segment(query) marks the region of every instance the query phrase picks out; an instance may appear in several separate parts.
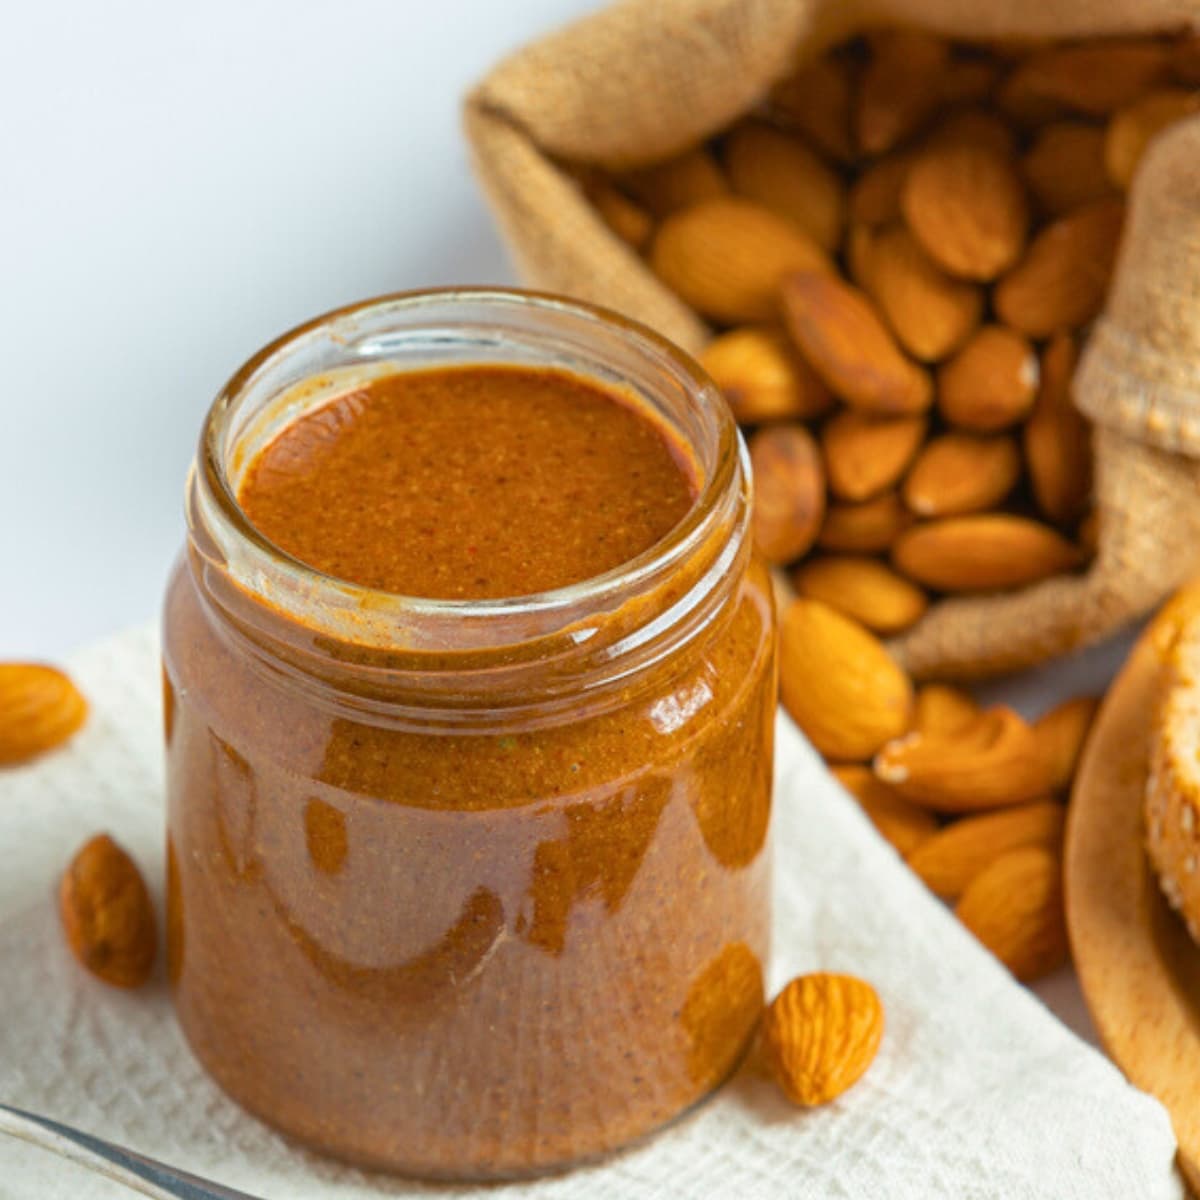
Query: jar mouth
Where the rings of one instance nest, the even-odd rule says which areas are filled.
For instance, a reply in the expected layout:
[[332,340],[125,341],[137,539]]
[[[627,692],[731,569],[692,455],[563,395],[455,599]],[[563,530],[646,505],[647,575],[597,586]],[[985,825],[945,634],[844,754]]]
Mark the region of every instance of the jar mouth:
[[[318,595],[335,616],[335,636],[380,645],[417,626],[476,630],[480,646],[500,644],[482,630],[520,619],[536,637],[559,631],[589,612],[608,610],[677,570],[697,553],[723,517],[723,500],[747,485],[745,450],[731,414],[715,384],[689,356],[653,330],[605,308],[545,293],[506,288],[450,288],[393,293],[330,311],[288,331],[250,358],[220,390],[203,425],[188,517],[195,534],[198,515],[236,581],[287,611],[302,597],[309,605]],[[506,598],[444,599],[384,591],[330,575],[296,558],[267,538],[249,519],[237,499],[238,440],[245,435],[248,404],[281,395],[317,376],[337,380],[328,355],[369,374],[431,365],[429,358],[415,361],[415,351],[449,345],[462,322],[474,329],[477,356],[458,359],[475,363],[532,361],[525,355],[535,339],[529,324],[550,328],[541,341],[543,356],[579,349],[575,340],[602,332],[638,361],[642,384],[597,356],[594,374],[640,393],[666,387],[687,396],[689,428],[682,434],[694,452],[701,473],[694,502],[675,527],[641,554],[602,574],[550,590]],[[295,409],[273,428],[289,424],[303,410]],[[589,366],[564,366],[584,375]]]

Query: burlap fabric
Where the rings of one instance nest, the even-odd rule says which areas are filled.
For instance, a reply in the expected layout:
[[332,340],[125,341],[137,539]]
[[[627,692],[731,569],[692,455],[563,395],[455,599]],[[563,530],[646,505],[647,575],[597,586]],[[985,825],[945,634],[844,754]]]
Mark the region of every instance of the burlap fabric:
[[[957,37],[1060,37],[1169,30],[1200,23],[1200,0],[1000,0],[996,3],[924,0],[624,0],[513,55],[495,69],[466,100],[466,123],[476,169],[521,273],[532,284],[617,308],[696,352],[710,335],[705,323],[656,279],[638,256],[609,231],[558,160],[618,169],[660,159],[717,132],[749,109],[802,58],[871,25],[912,23]],[[1158,138],[1139,170],[1115,280],[1105,313],[1094,328],[1076,376],[1076,402],[1095,421],[1096,498],[1100,513],[1100,551],[1086,575],[1054,579],[1013,594],[943,600],[893,648],[918,676],[977,677],[1017,669],[1097,640],[1149,609],[1200,566],[1200,118],[1182,123]]]

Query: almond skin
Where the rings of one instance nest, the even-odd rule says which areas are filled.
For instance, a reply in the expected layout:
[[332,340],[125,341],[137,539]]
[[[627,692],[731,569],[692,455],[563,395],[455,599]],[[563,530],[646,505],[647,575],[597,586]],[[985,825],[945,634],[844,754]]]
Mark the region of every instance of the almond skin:
[[1130,186],[1138,164],[1153,138],[1170,124],[1197,111],[1198,97],[1193,91],[1178,88],[1159,90],[1143,96],[1118,112],[1111,118],[1104,136],[1104,165],[1109,179],[1118,187],[1126,189]]
[[1045,227],[1035,236],[1022,260],[998,284],[992,296],[996,312],[1005,324],[1031,337],[1042,338],[1086,324],[1101,310],[1119,245],[1124,209],[1119,200],[1102,200],[1079,208]]
[[780,632],[780,692],[785,708],[821,754],[835,761],[864,761],[908,727],[912,704],[912,683],[877,638],[860,624],[818,601],[800,597],[784,612]]
[[907,507],[921,517],[944,517],[984,511],[997,507],[1015,487],[1021,472],[1021,457],[1015,441],[1011,437],[978,435],[951,432],[930,440],[919,453],[904,482],[902,495]]
[[830,767],[831,772],[841,785],[855,797],[863,811],[879,833],[903,856],[909,855],[939,830],[937,820],[931,813],[901,798],[887,785],[877,779],[869,767],[858,764],[841,764]]
[[933,113],[941,99],[941,75],[949,60],[949,46],[943,39],[917,30],[892,30],[878,35],[872,40],[871,57],[861,79],[854,111],[854,130],[859,149],[873,155],[885,152],[917,130]]
[[1094,125],[1078,121],[1060,121],[1047,126],[1039,131],[1031,147],[1021,161],[1022,174],[1040,210],[1048,216],[1060,216],[1081,206],[1113,195],[1115,190],[1105,168],[1104,151],[1105,134]]
[[788,274],[782,283],[782,304],[785,323],[793,342],[834,394],[861,411],[883,415],[909,415],[925,411],[933,400],[930,376],[904,356],[868,298],[862,292],[830,274],[807,272]]
[[651,247],[650,264],[655,273],[686,302],[706,317],[728,324],[767,321],[776,315],[778,287],[782,278],[792,272],[832,272],[832,265],[818,246],[789,221],[749,201],[734,197],[717,197],[672,214],[663,221]]
[[769,562],[786,563],[803,555],[813,544],[821,527],[825,510],[825,475],[818,446],[806,429],[798,425],[778,425],[762,428],[750,438],[748,447],[754,486],[752,525],[755,544]]
[[913,729],[929,737],[936,737],[956,734],[973,725],[981,714],[981,708],[970,694],[955,686],[937,683],[932,683],[921,686],[916,693]]
[[922,590],[874,558],[849,556],[828,556],[808,560],[792,571],[791,580],[797,594],[821,601],[858,621],[874,632],[884,635],[896,634],[912,626],[925,613],[929,600]]
[[783,80],[772,89],[768,100],[771,117],[803,134],[816,148],[836,162],[849,163],[855,155],[851,126],[851,113],[853,86],[850,65],[842,59],[827,56],[818,59]]
[[1020,333],[992,323],[979,329],[954,357],[941,366],[938,372],[938,407],[948,422],[962,429],[978,433],[994,433],[1010,427],[1024,418],[1033,406],[1039,379],[1039,363],[1032,345]]
[[1092,489],[1091,426],[1073,403],[1070,389],[1077,359],[1075,343],[1069,334],[1061,333],[1053,338],[1042,352],[1039,389],[1032,413],[1023,430],[1024,453],[1034,496],[1042,513],[1052,521],[1063,524],[1076,520],[1086,509]]
[[762,1017],[760,1047],[763,1063],[787,1097],[798,1106],[811,1107],[826,1104],[840,1096],[864,1074],[876,1056],[884,1030],[884,1010],[875,989],[862,980],[846,975],[819,973],[794,978],[773,1000]]
[[973,280],[993,280],[1017,261],[1024,244],[1030,216],[1023,186],[1010,157],[983,143],[957,140],[936,141],[918,156],[906,176],[900,202],[907,226],[932,260],[949,274]]
[[737,421],[745,426],[788,420],[811,418],[822,414],[833,405],[833,398],[823,383],[795,352],[786,337],[778,330],[767,327],[744,327],[716,337],[699,356],[699,361],[722,391]]
[[913,516],[894,492],[889,492],[862,503],[833,503],[828,506],[817,544],[823,549],[834,552],[855,553],[880,553],[890,548],[900,534],[913,523]]
[[81,727],[89,709],[86,701],[72,682],[64,673],[46,665],[29,663],[0,663],[0,767],[24,762],[61,745]]
[[947,826],[925,840],[907,856],[908,865],[934,893],[947,900],[957,900],[979,873],[1004,853],[1028,845],[1042,846],[1054,851],[1060,850],[1065,822],[1065,807],[1052,801],[1037,801],[994,812],[966,817]]
[[918,525],[899,535],[892,549],[892,560],[896,568],[913,580],[935,590],[947,592],[995,591],[1021,587],[1076,568],[1083,562],[1080,550],[1053,529],[1023,517],[999,512],[979,515],[945,518]]
[[1048,764],[1051,790],[1062,793],[1069,789],[1099,704],[1095,697],[1082,696],[1067,700],[1046,713],[1034,723],[1033,728],[1040,744],[1042,756]]
[[968,885],[954,910],[962,923],[1020,980],[1030,982],[1052,971],[1067,961],[1068,949],[1062,890],[1062,872],[1060,856],[1042,846],[1026,846],[999,856]]
[[655,217],[661,219],[673,213],[729,192],[729,184],[713,155],[706,149],[699,147],[684,152],[674,157],[625,174],[620,180],[621,186]]
[[929,425],[923,416],[877,417],[852,410],[843,410],[830,418],[822,429],[821,443],[830,490],[838,498],[851,501],[866,500],[888,489],[898,482],[924,440]]

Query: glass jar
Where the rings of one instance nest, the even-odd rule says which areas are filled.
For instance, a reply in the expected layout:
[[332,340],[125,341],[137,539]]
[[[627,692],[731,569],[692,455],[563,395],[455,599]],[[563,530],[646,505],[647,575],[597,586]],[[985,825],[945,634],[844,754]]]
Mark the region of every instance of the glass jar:
[[[711,1091],[737,1064],[759,1015],[769,937],[769,830],[775,666],[771,586],[748,538],[749,480],[743,444],[717,390],[690,360],[654,334],[603,310],[517,291],[443,291],[395,296],[335,312],[293,331],[251,359],[213,403],[187,488],[188,540],[165,598],[164,674],[168,785],[168,951],[173,998],[186,1038],[216,1082],[251,1112],[314,1148],[367,1165],[430,1177],[484,1178],[537,1173],[612,1150],[667,1122]],[[442,601],[380,593],[317,573],[273,546],[248,523],[236,500],[240,480],[259,449],[286,424],[364,378],[390,371],[469,363],[552,365],[641,396],[692,450],[701,472],[699,498],[669,536],[616,571],[560,590],[505,601]]]

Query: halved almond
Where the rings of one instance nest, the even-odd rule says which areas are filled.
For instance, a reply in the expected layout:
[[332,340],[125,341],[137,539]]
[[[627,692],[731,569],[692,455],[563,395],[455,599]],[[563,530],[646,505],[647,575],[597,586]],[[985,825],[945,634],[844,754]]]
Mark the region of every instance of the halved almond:
[[917,457],[904,481],[902,495],[907,507],[921,517],[942,517],[985,511],[997,507],[1012,491],[1020,477],[1021,459],[1015,440],[1004,436],[984,436],[952,432],[930,440]]
[[824,522],[819,533],[817,543],[822,549],[837,552],[870,554],[885,551],[892,545],[901,532],[912,525],[914,518],[895,492],[888,492],[862,503],[832,503],[827,508]]
[[1077,357],[1074,341],[1069,334],[1061,333],[1053,338],[1042,353],[1039,391],[1032,413],[1023,430],[1024,453],[1034,496],[1042,513],[1052,521],[1062,524],[1078,519],[1087,506],[1092,484],[1091,426],[1074,405],[1070,390]]
[[859,621],[870,630],[883,635],[896,634],[913,625],[924,613],[929,600],[923,591],[876,559],[856,556],[828,556],[809,559],[791,572],[791,581],[797,594],[818,600]]
[[949,423],[963,429],[979,433],[993,433],[1009,428],[1024,418],[1033,406],[1039,381],[1039,363],[1034,349],[1027,339],[1014,330],[990,323],[976,331],[956,354],[938,369],[938,408]]
[[772,425],[760,429],[749,440],[748,448],[754,484],[752,524],[755,544],[769,562],[787,563],[803,555],[815,541],[823,519],[825,504],[825,478],[820,452],[810,433],[800,425]]
[[1041,211],[1051,216],[1059,216],[1081,206],[1113,195],[1115,190],[1107,174],[1104,161],[1104,131],[1096,126],[1082,121],[1070,120],[1051,123],[1039,131],[1031,147],[1021,161],[1022,174]]
[[847,408],[830,418],[821,430],[821,443],[830,491],[839,498],[852,501],[862,501],[890,488],[899,480],[924,440],[928,425],[924,416],[877,417]]
[[707,148],[696,147],[673,157],[626,173],[619,180],[620,185],[654,216],[660,218],[729,192],[729,184],[715,158]]
[[861,80],[854,112],[854,126],[858,147],[870,155],[885,152],[917,130],[935,110],[941,99],[942,74],[949,60],[949,45],[944,39],[917,30],[893,30],[876,35],[872,42],[870,59]]
[[700,354],[699,361],[720,388],[739,423],[751,425],[819,416],[832,406],[833,399],[828,390],[812,370],[796,353],[781,331],[767,327],[742,327],[717,337]]

